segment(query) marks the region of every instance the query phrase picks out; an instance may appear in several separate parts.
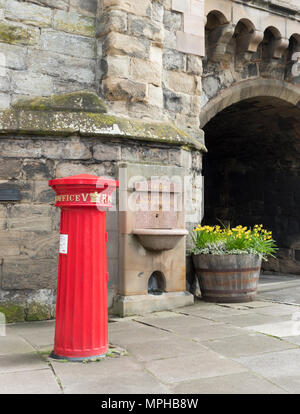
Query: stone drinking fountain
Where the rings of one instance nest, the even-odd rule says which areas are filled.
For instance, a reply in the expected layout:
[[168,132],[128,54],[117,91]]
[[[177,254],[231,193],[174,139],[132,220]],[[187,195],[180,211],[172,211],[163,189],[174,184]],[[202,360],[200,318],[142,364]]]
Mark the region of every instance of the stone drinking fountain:
[[[119,202],[122,211],[119,212],[119,274],[118,295],[114,301],[114,312],[121,316],[127,316],[163,310],[168,310],[194,303],[193,294],[186,292],[186,237],[188,232],[185,228],[185,222],[183,188],[184,169],[179,167],[158,166],[141,164],[122,164],[121,168],[126,177],[120,185]],[[174,182],[171,177],[177,177]],[[123,178],[119,175],[121,182]]]

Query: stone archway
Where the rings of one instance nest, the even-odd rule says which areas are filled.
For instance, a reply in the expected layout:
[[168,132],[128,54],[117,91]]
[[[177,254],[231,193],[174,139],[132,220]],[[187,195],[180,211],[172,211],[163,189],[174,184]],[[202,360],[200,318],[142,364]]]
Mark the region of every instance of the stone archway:
[[226,108],[239,102],[240,101],[261,96],[271,97],[281,99],[295,106],[300,107],[300,87],[283,81],[272,79],[256,79],[252,80],[248,80],[237,84],[220,92],[216,97],[212,99],[202,108],[200,116],[200,126],[202,128],[215,116]]
[[265,269],[287,273],[300,274],[300,109],[299,103],[300,97],[299,89],[283,82],[272,80],[258,80],[245,82],[221,94],[204,107],[202,121],[208,152],[204,159],[205,193],[205,209],[204,222],[214,223],[219,219],[232,225],[241,224],[251,226],[255,224],[263,224],[272,230],[280,248],[276,260],[271,259],[264,265]]

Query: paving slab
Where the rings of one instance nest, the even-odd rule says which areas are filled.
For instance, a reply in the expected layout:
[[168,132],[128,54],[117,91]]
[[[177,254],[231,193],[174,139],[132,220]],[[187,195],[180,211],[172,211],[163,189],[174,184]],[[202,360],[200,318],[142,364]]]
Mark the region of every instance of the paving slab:
[[120,332],[136,330],[138,326],[137,327],[137,322],[136,322],[132,320],[128,320],[121,322],[122,321],[112,322],[108,323],[108,331],[111,332]]
[[207,351],[207,352],[194,355],[187,355],[182,357],[170,358],[164,360],[152,361],[146,363],[146,369],[164,383],[178,383],[178,382],[218,376],[219,375],[231,374],[239,372],[247,371],[247,369],[241,365],[212,351]]
[[300,306],[281,304],[273,304],[270,306],[266,307],[257,310],[257,313],[263,315],[275,316],[292,315],[298,312],[300,316]]
[[286,321],[276,322],[268,324],[263,324],[259,325],[249,326],[245,329],[260,332],[265,334],[275,336],[281,338],[291,336],[299,336],[300,334],[300,321],[294,320],[288,320]]
[[106,358],[98,362],[90,363],[68,363],[52,361],[51,363],[56,374],[59,377],[65,394],[152,394],[169,393],[169,389],[158,381],[155,377],[148,372],[132,358],[127,356],[116,358]]
[[128,344],[127,347],[127,351],[139,361],[145,362],[155,360],[164,359],[172,357],[190,355],[206,352],[208,348],[198,343],[187,338],[184,338],[177,335],[170,335],[169,338],[168,343],[164,340],[159,339],[147,341],[148,342]]
[[[204,300],[200,297],[195,297],[194,302],[195,303],[191,306],[187,306],[184,308],[188,309],[196,308],[200,307],[204,308],[205,307],[207,308],[217,306],[217,304],[212,302],[209,302]],[[183,308],[180,308],[180,310],[183,309]]]
[[7,334],[7,336],[0,336],[0,356],[3,355],[20,354],[31,353],[35,352],[35,349],[24,339],[19,336],[10,334]]
[[283,340],[289,342],[293,344],[298,345],[300,346],[300,334],[297,336],[292,336],[282,337]]
[[1,386],[0,389],[0,394],[60,394],[61,390],[51,369],[49,368],[45,368],[47,369],[39,370],[18,372],[2,373],[0,375]]
[[258,300],[256,301],[252,301],[244,304],[245,307],[251,309],[264,308],[270,306],[270,302],[268,301]]
[[285,289],[296,288],[300,286],[300,279],[299,275],[274,275],[272,276],[260,277],[260,279],[258,287],[258,298],[261,299],[261,294],[264,294],[263,295],[267,292],[273,292],[277,290],[281,290]]
[[32,345],[37,348],[51,347],[53,345],[54,341],[55,321],[44,321],[42,322],[27,322],[11,324],[7,325],[6,331],[8,335],[12,335],[17,334],[23,338]]
[[289,317],[286,315],[276,316],[264,315],[260,314],[255,311],[253,313],[249,313],[241,315],[220,316],[218,319],[219,322],[228,323],[235,326],[240,327],[245,327],[257,325],[265,324],[273,322],[277,322],[279,320],[287,320]]
[[47,363],[36,353],[28,353],[26,354],[20,354],[4,355],[0,356],[0,374],[4,373],[22,371],[31,371],[36,370],[43,369],[47,368]]
[[141,324],[137,322],[132,322],[131,325],[129,323],[126,330],[124,327],[114,327],[115,323],[111,328],[109,325],[109,340],[112,344],[127,348],[128,344],[139,343],[144,343],[156,339],[165,340],[169,340],[170,336],[170,332]]
[[223,355],[229,357],[236,357],[259,354],[268,352],[277,351],[294,348],[297,348],[297,345],[275,338],[257,333],[246,335],[241,335],[228,338],[222,338],[210,341],[202,342],[202,344],[210,349]]
[[177,308],[179,309],[174,310],[174,312],[181,314],[190,315],[197,314],[203,312],[213,312],[217,311],[221,308],[220,304],[207,302],[203,301],[196,301],[194,305],[185,307]]
[[[220,323],[215,323],[207,326],[197,331],[193,331],[191,337],[193,340],[201,342],[204,341],[227,337],[233,337],[239,335],[246,335],[247,331],[243,330],[243,329]],[[191,334],[189,329],[187,326],[185,336]]]
[[275,379],[277,385],[288,391],[289,393],[300,394],[300,375],[298,376],[283,376]]
[[219,307],[230,308],[232,309],[245,310],[249,309],[248,303],[221,303],[223,304],[218,304]]
[[[172,311],[164,311],[154,312],[150,314],[150,317],[167,318],[171,317],[175,318],[181,316],[181,313],[179,308],[178,310]],[[133,320],[137,320],[140,316],[139,317],[135,316],[133,319]]]
[[174,312],[181,314],[191,315],[196,314],[203,312],[217,312],[221,307],[220,305],[212,303],[208,303],[204,302],[200,304],[196,302],[193,306],[183,307],[176,310]]
[[243,372],[244,373],[233,374],[224,376],[220,376],[183,382],[175,385],[175,387],[171,391],[177,394],[284,394],[289,393],[277,385],[273,384],[267,380],[257,376],[253,373]]
[[263,299],[257,298],[259,299],[247,302],[240,303],[232,302],[234,303],[227,302],[229,303],[223,302],[207,302],[201,299],[193,305],[175,310],[176,312],[181,310],[194,312],[192,311],[198,311],[199,309],[206,310],[204,309],[209,309],[211,308],[212,310],[222,308],[229,308],[233,309],[246,310],[249,308],[253,308],[260,307],[269,306],[270,301],[267,301]]
[[299,281],[300,283],[300,279],[299,275],[283,274],[261,274],[259,280],[259,285],[264,284],[276,283],[280,283],[292,281]]
[[187,337],[196,341],[202,341],[222,337],[246,334],[243,330],[223,324],[218,323],[207,319],[192,315],[188,316],[183,316],[175,318],[159,318],[149,317],[141,318],[138,320],[161,329],[167,329],[172,332],[182,336]]
[[297,378],[300,374],[300,348],[296,349],[284,350],[282,351],[267,353],[260,355],[235,358],[235,362],[236,361],[253,371],[262,376],[269,379],[277,379],[282,377],[287,378],[285,377]]
[[[157,312],[147,316],[124,318],[113,317],[109,327],[109,342],[128,351],[115,354],[98,362],[83,363],[60,362],[47,357],[53,345],[55,321],[14,324],[7,326],[7,337],[0,337],[0,378],[6,387],[6,393],[62,393],[56,375],[61,383],[65,393],[125,394],[208,393],[265,393],[300,393],[300,306],[281,304],[259,299],[257,301],[241,304],[212,304],[197,299],[195,305],[170,311]],[[46,364],[50,360],[51,368]],[[41,350],[45,351],[41,356]]]
[[280,288],[276,290],[271,289],[271,291],[266,291],[261,293],[260,296],[261,299],[266,299],[275,302],[281,303],[300,304],[300,287],[298,286],[289,286],[291,287]]
[[143,323],[157,328],[168,330],[174,332],[178,334],[186,334],[190,333],[192,337],[192,335],[194,330],[203,329],[207,326],[213,324],[214,322],[207,319],[202,318],[198,317],[178,315],[177,317],[166,317],[162,318],[154,317],[141,317],[136,319]]
[[243,310],[226,307],[221,306],[217,306],[213,308],[212,309],[208,308],[195,309],[194,311],[189,313],[186,311],[184,311],[184,314],[189,315],[196,317],[201,317],[210,320],[214,321],[216,320],[221,316],[227,316],[234,315],[247,314],[252,312],[254,310],[247,308],[243,309]]

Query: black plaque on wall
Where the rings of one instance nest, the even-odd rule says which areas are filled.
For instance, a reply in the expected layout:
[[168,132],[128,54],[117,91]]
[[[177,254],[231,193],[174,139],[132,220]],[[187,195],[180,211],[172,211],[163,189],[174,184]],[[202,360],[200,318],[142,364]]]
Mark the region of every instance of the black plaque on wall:
[[21,194],[19,190],[18,189],[6,188],[2,188],[0,185],[0,202],[7,201],[20,201],[21,199]]

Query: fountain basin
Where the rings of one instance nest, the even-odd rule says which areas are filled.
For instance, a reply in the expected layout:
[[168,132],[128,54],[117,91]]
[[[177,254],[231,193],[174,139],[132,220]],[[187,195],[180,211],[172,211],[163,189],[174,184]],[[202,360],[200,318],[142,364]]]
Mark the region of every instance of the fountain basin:
[[174,248],[181,238],[187,235],[188,231],[184,229],[137,229],[132,232],[138,239],[141,245],[146,249],[152,251],[157,251],[170,250]]

